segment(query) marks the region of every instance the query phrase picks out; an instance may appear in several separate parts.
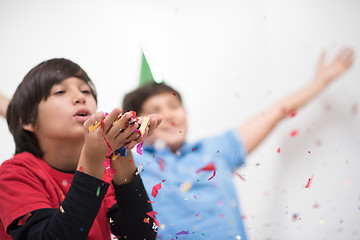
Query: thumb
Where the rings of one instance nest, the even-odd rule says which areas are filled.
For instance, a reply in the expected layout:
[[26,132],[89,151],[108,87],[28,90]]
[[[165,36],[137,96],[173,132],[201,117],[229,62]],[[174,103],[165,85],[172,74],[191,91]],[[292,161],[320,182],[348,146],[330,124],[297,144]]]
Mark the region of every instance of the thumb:
[[91,132],[97,129],[100,125],[100,124],[104,117],[104,113],[103,112],[99,112],[97,113],[92,115],[89,119],[85,121],[83,126],[86,131],[87,132]]

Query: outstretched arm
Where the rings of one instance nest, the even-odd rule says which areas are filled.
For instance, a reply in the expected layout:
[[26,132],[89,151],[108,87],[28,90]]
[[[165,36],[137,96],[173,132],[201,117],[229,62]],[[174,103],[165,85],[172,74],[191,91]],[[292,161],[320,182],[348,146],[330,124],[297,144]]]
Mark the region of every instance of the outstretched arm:
[[265,112],[254,117],[238,128],[238,130],[243,139],[243,141],[248,153],[254,150],[265,138],[280,121],[292,112],[297,110],[303,106],[320,93],[327,86],[347,70],[349,69],[353,62],[354,56],[353,50],[344,47],[331,62],[325,64],[325,52],[323,52],[318,62],[315,76],[313,81],[300,90],[277,102],[266,110]]
[[1,94],[0,95],[0,115],[5,118],[6,116],[6,112],[8,105],[10,101],[10,99],[6,97]]

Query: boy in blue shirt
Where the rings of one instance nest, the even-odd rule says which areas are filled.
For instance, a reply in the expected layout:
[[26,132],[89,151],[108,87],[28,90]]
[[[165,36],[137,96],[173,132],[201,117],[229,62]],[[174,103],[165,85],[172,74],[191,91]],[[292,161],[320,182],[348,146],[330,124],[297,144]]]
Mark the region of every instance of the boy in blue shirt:
[[[160,224],[158,239],[246,239],[246,233],[239,208],[234,186],[232,181],[233,171],[244,163],[245,156],[253,151],[282,119],[298,109],[317,95],[328,85],[350,67],[353,61],[353,53],[351,49],[343,48],[330,63],[324,64],[324,53],[318,63],[315,79],[302,89],[283,99],[273,105],[260,115],[256,116],[238,127],[215,137],[204,139],[192,144],[186,143],[187,123],[186,112],[178,92],[166,84],[150,83],[131,92],[126,95],[123,102],[124,111],[136,111],[140,116],[155,113],[163,115],[165,119],[152,136],[146,139],[142,155],[134,155],[135,159],[143,164],[144,171],[141,173],[147,193],[152,193],[153,206]],[[157,195],[160,185],[162,188]]]

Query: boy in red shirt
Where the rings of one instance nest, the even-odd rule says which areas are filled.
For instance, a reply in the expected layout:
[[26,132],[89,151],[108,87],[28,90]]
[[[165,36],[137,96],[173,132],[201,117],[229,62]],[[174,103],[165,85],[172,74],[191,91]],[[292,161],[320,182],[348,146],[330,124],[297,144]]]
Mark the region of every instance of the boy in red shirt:
[[[4,162],[0,168],[0,239],[111,239],[111,232],[119,238],[136,239],[155,239],[156,235],[154,219],[144,220],[152,210],[140,176],[135,174],[136,168],[130,151],[111,161],[112,176],[105,172],[104,160],[121,147],[131,149],[144,138],[137,130],[141,121],[130,124],[134,114],[130,112],[121,115],[121,109],[115,108],[106,118],[102,112],[96,113],[97,101],[96,92],[91,80],[80,66],[66,59],[51,59],[36,66],[26,75],[16,91],[7,109],[7,120],[10,130],[14,137],[17,152],[12,159]],[[149,136],[163,119],[157,115],[151,115],[149,127],[145,130]],[[99,126],[92,131],[88,128],[100,122]]]

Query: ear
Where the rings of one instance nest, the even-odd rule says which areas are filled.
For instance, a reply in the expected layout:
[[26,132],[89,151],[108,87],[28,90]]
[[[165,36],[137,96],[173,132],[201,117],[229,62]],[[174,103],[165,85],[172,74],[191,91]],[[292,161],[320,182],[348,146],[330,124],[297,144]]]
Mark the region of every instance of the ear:
[[23,125],[23,129],[29,131],[30,132],[34,132],[35,130],[35,126],[34,128],[33,124],[25,124],[27,125]]

